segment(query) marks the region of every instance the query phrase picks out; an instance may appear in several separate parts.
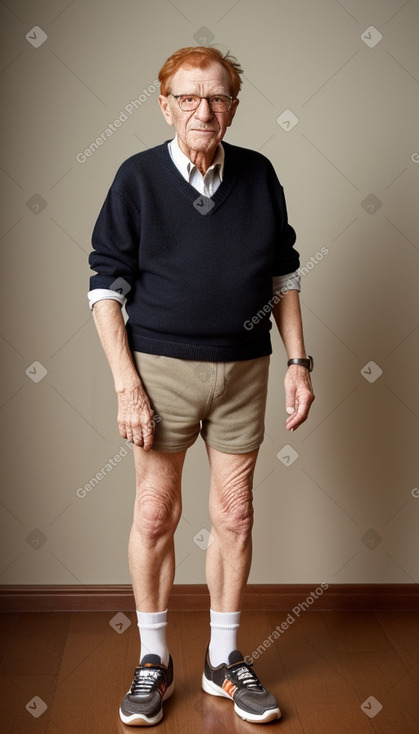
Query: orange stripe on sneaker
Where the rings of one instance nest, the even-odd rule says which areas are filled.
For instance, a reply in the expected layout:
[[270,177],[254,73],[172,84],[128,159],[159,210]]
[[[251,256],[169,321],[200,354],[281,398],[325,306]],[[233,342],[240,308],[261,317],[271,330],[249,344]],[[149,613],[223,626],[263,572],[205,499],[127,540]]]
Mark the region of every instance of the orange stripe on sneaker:
[[225,692],[232,698],[234,694],[237,689],[237,688],[234,683],[230,680],[226,678],[223,683],[222,687]]
[[165,682],[163,680],[157,690],[163,698],[166,691],[167,687]]

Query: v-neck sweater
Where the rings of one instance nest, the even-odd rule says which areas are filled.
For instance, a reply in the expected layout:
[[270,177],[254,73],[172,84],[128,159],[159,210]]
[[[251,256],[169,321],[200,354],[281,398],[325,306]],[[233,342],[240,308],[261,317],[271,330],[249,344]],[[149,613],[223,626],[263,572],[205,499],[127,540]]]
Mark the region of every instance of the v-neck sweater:
[[283,189],[269,160],[260,153],[223,142],[225,157],[223,181],[211,198],[201,195],[185,180],[172,161],[166,143],[132,156],[121,165],[107,195],[94,228],[89,264],[96,273],[90,280],[90,289],[105,288],[120,290],[127,298],[126,308],[128,315],[126,326],[131,350],[184,359],[224,362],[257,358],[272,353],[271,342],[272,277],[295,271],[299,266],[299,254],[294,248],[296,236],[288,221]]

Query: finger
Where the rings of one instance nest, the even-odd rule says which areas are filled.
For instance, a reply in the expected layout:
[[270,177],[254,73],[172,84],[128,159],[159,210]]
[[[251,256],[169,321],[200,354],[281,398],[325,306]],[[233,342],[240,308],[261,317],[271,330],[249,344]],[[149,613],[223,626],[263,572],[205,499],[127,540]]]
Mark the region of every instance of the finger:
[[143,448],[146,452],[147,451],[151,449],[154,441],[154,432],[150,431],[148,434],[144,435],[143,444]]
[[141,446],[143,445],[143,436],[142,431],[140,428],[139,430],[133,431],[131,439],[131,441],[134,445]]
[[304,417],[299,417],[299,413],[295,413],[286,423],[286,429],[290,431],[294,431],[295,430],[304,422],[306,418]]
[[154,438],[154,434],[153,430],[142,429],[141,432],[137,432],[133,437],[132,443],[136,446],[140,447],[147,451],[152,448]]
[[143,448],[146,450],[150,449],[153,443],[155,426],[154,415],[147,423],[143,430]]
[[296,411],[298,406],[297,405],[297,391],[296,387],[293,383],[290,387],[286,385],[285,390],[285,398],[286,412],[290,415]]
[[122,438],[127,439],[128,439],[128,433],[127,431],[126,424],[121,422],[118,422],[118,424],[119,432]]
[[298,397],[296,395],[296,390],[286,391],[286,413],[288,414],[288,418],[286,420],[286,428],[290,427],[292,431],[292,426],[295,420],[296,415],[298,411],[299,407]]
[[286,422],[286,426],[288,430],[293,430],[297,428],[307,419],[309,412],[311,404],[314,398],[310,395],[305,399],[299,401],[298,406],[294,412],[292,416],[289,417]]

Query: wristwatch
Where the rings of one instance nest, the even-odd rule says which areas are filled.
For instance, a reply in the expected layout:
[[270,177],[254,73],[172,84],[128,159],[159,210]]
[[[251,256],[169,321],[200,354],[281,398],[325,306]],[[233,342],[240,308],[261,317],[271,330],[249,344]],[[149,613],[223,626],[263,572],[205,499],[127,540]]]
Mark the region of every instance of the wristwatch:
[[311,371],[312,373],[314,364],[312,356],[308,355],[307,356],[306,358],[292,358],[288,360],[287,365],[288,366],[295,364],[305,367],[310,373]]

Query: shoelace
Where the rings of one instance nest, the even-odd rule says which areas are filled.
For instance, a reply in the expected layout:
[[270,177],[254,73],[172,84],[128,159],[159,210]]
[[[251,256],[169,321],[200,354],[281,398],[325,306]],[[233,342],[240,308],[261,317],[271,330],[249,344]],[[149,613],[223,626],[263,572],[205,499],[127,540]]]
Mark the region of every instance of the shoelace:
[[131,693],[135,694],[150,693],[153,688],[158,681],[161,675],[161,671],[157,669],[141,669],[136,673],[131,689]]
[[262,688],[262,687],[255,673],[251,669],[246,666],[241,667],[233,670],[234,674],[237,675],[237,679],[246,687]]

